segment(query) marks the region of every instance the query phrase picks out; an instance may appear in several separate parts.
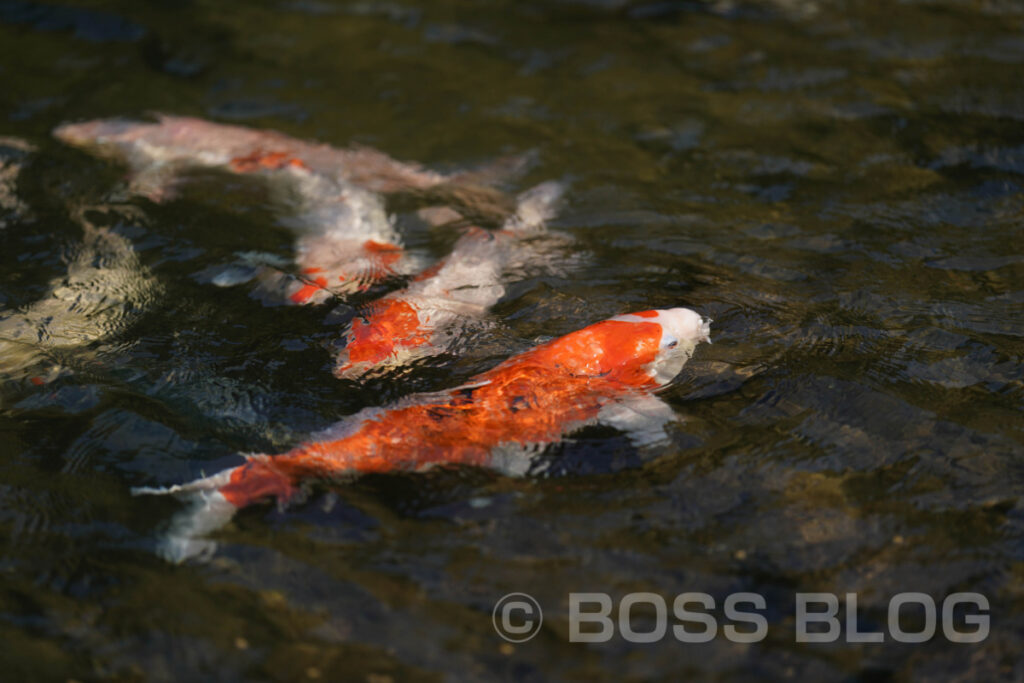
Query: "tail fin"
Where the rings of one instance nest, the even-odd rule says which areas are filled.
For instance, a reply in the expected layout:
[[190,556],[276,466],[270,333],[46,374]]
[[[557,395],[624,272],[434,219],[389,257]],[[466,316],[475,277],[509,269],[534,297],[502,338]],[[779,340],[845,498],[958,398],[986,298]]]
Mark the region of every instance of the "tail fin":
[[470,223],[485,226],[498,226],[515,210],[512,199],[502,191],[485,185],[448,181],[429,188],[413,192],[428,206],[443,206],[453,211]]
[[272,456],[253,456],[247,463],[192,482],[166,487],[137,487],[132,489],[132,495],[172,495],[186,502],[187,506],[173,517],[166,532],[158,543],[157,554],[170,562],[178,564],[190,559],[208,559],[216,548],[216,542],[204,537],[228,523],[237,510],[261,499],[273,496],[286,501],[292,497],[294,489],[289,478],[274,465]]
[[[497,186],[523,174],[536,161],[536,153],[527,153],[501,158],[483,167],[451,175],[442,182],[428,187],[421,188],[415,192],[436,206],[444,207],[450,221],[454,215],[470,223],[488,227],[496,227],[518,213],[525,193],[513,203],[512,198]],[[546,183],[539,187],[557,185],[554,183]],[[436,222],[427,218],[430,223]]]
[[545,230],[546,222],[554,218],[559,203],[565,191],[565,185],[557,181],[547,181],[531,188],[519,194],[516,199],[516,206],[514,214],[507,219],[503,228],[524,236],[538,233]]
[[535,151],[528,151],[524,153],[510,155],[498,158],[482,166],[454,174],[448,178],[448,182],[456,184],[494,186],[511,181],[521,176],[537,163],[539,154]]
[[220,488],[230,483],[232,475],[239,468],[235,467],[189,483],[164,487],[136,487],[131,489],[132,495],[172,495],[185,501],[188,505],[172,517],[167,530],[158,541],[156,553],[167,561],[178,564],[190,559],[209,559],[216,548],[216,542],[203,537],[227,524],[237,509],[221,492]]
[[507,219],[501,232],[514,238],[509,243],[505,257],[504,276],[508,281],[519,281],[536,276],[566,276],[575,266],[573,253],[579,249],[567,249],[573,242],[571,235],[560,231],[548,229],[547,222],[555,216],[566,186],[558,181],[549,181],[533,187],[518,195],[515,213]]

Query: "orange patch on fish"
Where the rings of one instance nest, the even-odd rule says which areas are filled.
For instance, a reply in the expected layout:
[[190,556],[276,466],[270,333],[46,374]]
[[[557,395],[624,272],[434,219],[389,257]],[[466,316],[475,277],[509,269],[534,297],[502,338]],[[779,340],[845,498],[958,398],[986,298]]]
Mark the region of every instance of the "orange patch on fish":
[[[632,386],[653,386],[653,382],[645,367],[656,359],[662,334],[662,325],[656,322],[644,323],[615,320],[607,320],[562,337],[553,343],[542,345],[522,354],[515,359],[518,364],[533,362],[562,373],[569,372],[574,376],[593,375]],[[486,375],[499,372],[507,364],[502,364]],[[594,353],[594,349],[600,349],[602,353]]]
[[[360,283],[359,290],[366,291],[373,284],[383,280],[394,273],[393,266],[402,258],[404,251],[401,246],[391,243],[381,242],[374,240],[368,240],[362,245],[368,265],[357,279]],[[344,281],[350,279],[348,275],[343,275],[338,278]]]
[[234,158],[228,164],[233,171],[240,173],[249,173],[264,170],[278,170],[287,166],[302,168],[309,168],[300,159],[292,157],[287,152],[277,152],[265,153],[261,151],[256,151],[247,156]]
[[400,246],[389,243],[384,243],[373,240],[368,240],[363,244],[363,248],[369,252],[385,267],[389,267],[401,258],[403,250]]
[[[326,288],[328,283],[325,277],[317,277],[310,283],[305,284],[302,288],[290,296],[291,301],[298,304],[303,304],[307,302],[318,292]],[[318,271],[321,269],[313,269]]]
[[428,334],[424,331],[416,308],[406,301],[399,299],[385,299],[373,305],[366,316],[355,318],[352,324],[350,338],[346,348],[349,362],[339,368],[337,372],[343,372],[359,362],[378,363],[385,360],[394,354],[398,348],[419,346],[429,342]]
[[237,507],[245,504],[249,501],[272,496],[282,500],[288,499],[294,492],[294,487],[287,476],[282,473],[276,472],[272,466],[263,461],[252,461],[250,465],[260,462],[261,467],[239,467],[232,471],[229,482],[220,489],[221,494],[231,503]]

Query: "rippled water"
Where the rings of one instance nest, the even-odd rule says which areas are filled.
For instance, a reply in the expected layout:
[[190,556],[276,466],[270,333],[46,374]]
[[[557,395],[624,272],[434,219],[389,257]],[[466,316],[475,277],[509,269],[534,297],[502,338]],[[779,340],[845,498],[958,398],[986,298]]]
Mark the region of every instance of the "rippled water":
[[[1017,2],[625,2],[238,2],[49,4],[0,0],[0,572],[0,660],[10,680],[386,680],[719,679],[1024,680],[1024,364],[1024,11]],[[268,307],[246,287],[216,288],[201,275],[252,250],[290,257],[293,236],[279,225],[262,184],[198,173],[177,201],[156,204],[126,193],[123,167],[61,146],[49,133],[60,122],[151,111],[193,115],[344,145],[356,141],[443,171],[465,170],[509,154],[532,154],[533,164],[507,191],[556,178],[571,188],[555,226],[575,238],[575,268],[517,282],[457,355],[422,364],[398,378],[342,383],[331,374],[339,316],[330,307]],[[631,309],[687,305],[715,318],[713,335],[664,397],[682,417],[668,446],[639,451],[612,429],[588,429],[546,454],[554,477],[514,479],[466,468],[321,486],[302,505],[249,508],[221,533],[213,562],[171,566],[152,553],[155,536],[179,506],[172,500],[131,498],[129,487],[184,481],[234,462],[236,452],[275,452],[359,409],[459,382],[534,343]],[[580,591],[677,593],[757,592],[766,597],[767,638],[756,644],[708,643],[569,643],[569,594]],[[890,596],[903,592],[980,592],[991,602],[991,635],[978,644],[895,643],[886,630]],[[857,593],[860,628],[887,632],[884,643],[796,643],[794,633],[796,592]],[[528,644],[507,646],[492,629],[491,607],[511,590],[533,594],[545,610],[544,627]],[[407,243],[441,256],[456,238],[393,206]]]

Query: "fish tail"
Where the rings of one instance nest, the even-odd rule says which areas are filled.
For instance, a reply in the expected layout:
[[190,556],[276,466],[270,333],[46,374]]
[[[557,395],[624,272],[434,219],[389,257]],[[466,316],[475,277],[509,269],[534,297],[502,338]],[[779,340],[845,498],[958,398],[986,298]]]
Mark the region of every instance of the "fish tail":
[[546,222],[554,218],[559,203],[565,191],[565,185],[557,181],[549,181],[539,184],[519,194],[516,199],[515,213],[506,221],[504,229],[511,231],[524,236],[538,233],[546,230]]
[[522,279],[537,275],[566,276],[571,266],[571,260],[565,247],[573,241],[570,235],[556,230],[549,230],[547,223],[555,216],[566,186],[558,181],[548,181],[532,187],[517,196],[515,212],[507,219],[498,234],[506,236],[504,260],[504,275],[511,279]]
[[494,186],[511,181],[521,176],[537,163],[538,155],[534,150],[523,153],[504,156],[478,167],[457,173],[449,177],[448,182],[455,184]]
[[172,518],[166,531],[157,542],[157,554],[170,562],[178,564],[190,559],[208,559],[216,549],[216,542],[206,537],[211,533],[225,526],[239,509],[272,495],[283,501],[291,498],[295,490],[290,478],[274,465],[273,459],[267,456],[253,456],[247,463],[191,482],[164,487],[136,487],[132,489],[132,495],[171,495],[183,501],[187,505]]

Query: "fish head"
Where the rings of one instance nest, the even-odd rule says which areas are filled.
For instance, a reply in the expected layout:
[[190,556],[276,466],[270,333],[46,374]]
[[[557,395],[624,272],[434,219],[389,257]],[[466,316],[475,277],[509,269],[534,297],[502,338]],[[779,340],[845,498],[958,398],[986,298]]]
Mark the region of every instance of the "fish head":
[[635,343],[625,347],[637,350],[631,354],[615,354],[622,359],[616,373],[626,377],[643,377],[659,386],[663,386],[675,378],[689,359],[700,342],[710,342],[710,320],[690,309],[680,307],[668,309],[646,311],[617,316],[610,321],[635,324]]
[[64,124],[54,129],[53,134],[56,138],[69,145],[84,148],[102,148],[110,146],[115,146],[136,136],[141,126],[146,125],[126,119],[102,119],[77,123]]

